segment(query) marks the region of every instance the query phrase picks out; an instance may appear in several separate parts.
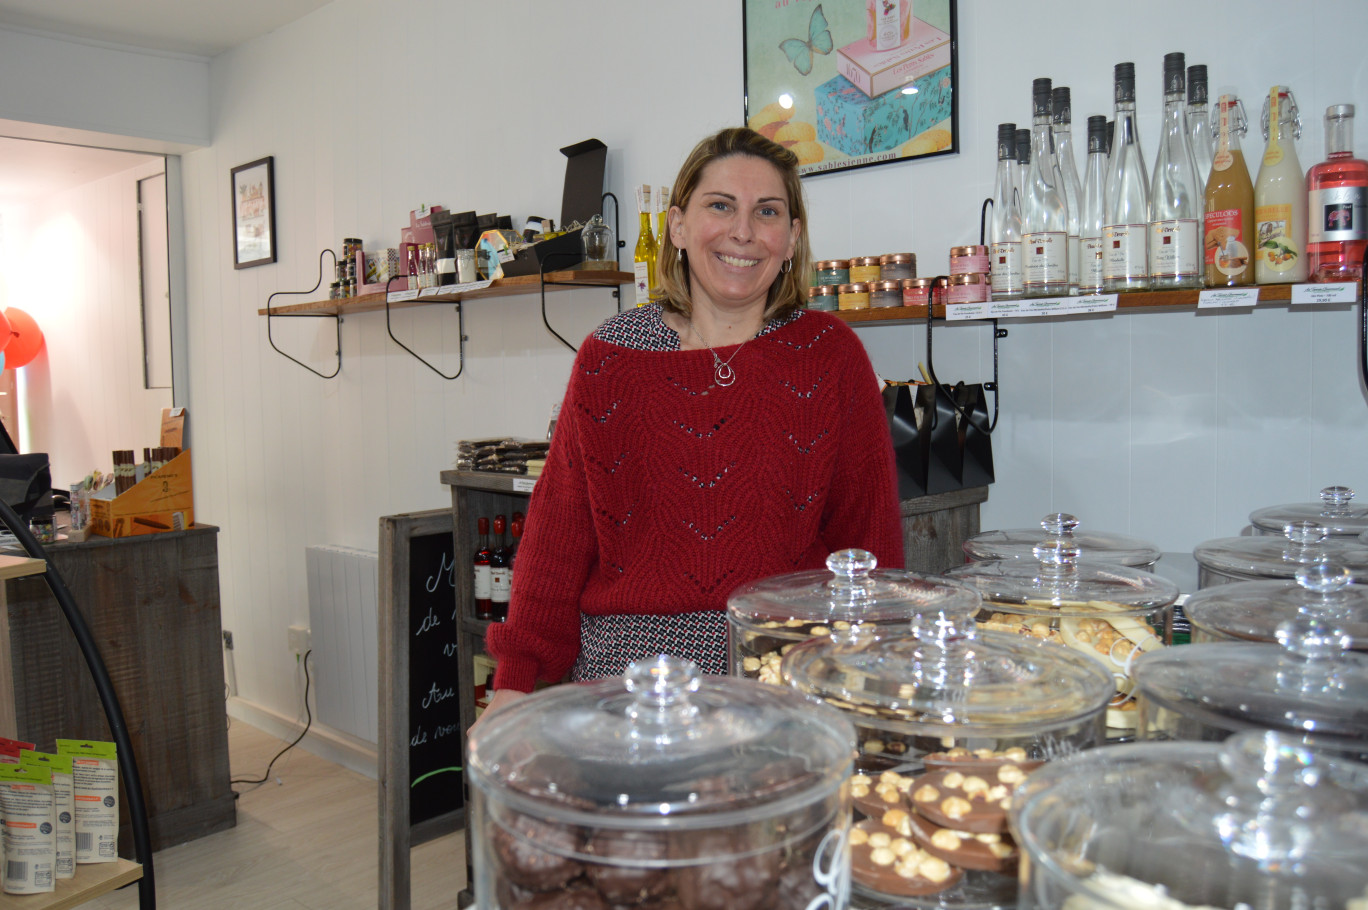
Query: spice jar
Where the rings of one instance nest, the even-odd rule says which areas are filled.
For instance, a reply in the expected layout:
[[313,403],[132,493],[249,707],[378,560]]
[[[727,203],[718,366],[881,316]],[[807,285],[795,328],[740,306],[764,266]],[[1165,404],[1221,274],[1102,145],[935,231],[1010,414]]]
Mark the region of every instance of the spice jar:
[[950,304],[961,303],[978,303],[985,302],[988,298],[988,283],[984,280],[983,276],[976,273],[962,273],[950,275],[948,292],[946,296],[946,303]]
[[898,280],[881,280],[871,283],[870,302],[870,308],[885,307],[901,307],[903,303],[902,281]]
[[838,308],[842,310],[867,309],[870,305],[870,284],[861,282],[838,286]]
[[867,283],[879,280],[881,276],[880,257],[857,257],[850,260],[850,279],[852,283],[863,282]]
[[901,280],[903,300],[903,306],[927,305],[930,301],[930,291],[934,282],[934,278],[911,278]]
[[983,245],[953,246],[950,251],[950,275],[963,274],[978,274],[986,277],[990,274],[989,248]]
[[850,283],[849,260],[822,260],[814,264],[817,285],[838,285]]
[[839,309],[838,288],[832,285],[821,285],[808,288],[808,309],[823,311],[834,311]]
[[900,280],[916,278],[916,255],[911,253],[894,253],[880,256],[881,279],[892,279]]

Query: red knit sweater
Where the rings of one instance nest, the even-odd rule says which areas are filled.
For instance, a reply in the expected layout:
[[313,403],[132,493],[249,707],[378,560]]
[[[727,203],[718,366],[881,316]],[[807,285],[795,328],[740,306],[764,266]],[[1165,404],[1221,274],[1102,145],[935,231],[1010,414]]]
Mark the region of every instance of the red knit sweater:
[[[823,566],[831,551],[854,546],[873,551],[882,567],[903,567],[903,549],[893,454],[881,396],[864,347],[843,321],[812,311],[750,342],[731,362],[738,379],[728,388],[713,388],[713,358],[708,351],[638,351],[589,337],[578,352],[545,468],[530,499],[526,531],[519,549],[508,622],[490,627],[486,646],[499,663],[493,687],[530,691],[538,679],[559,681],[579,655],[580,611],[589,614],[668,614],[723,609],[733,589],[750,580]],[[717,349],[725,361],[737,348]]]

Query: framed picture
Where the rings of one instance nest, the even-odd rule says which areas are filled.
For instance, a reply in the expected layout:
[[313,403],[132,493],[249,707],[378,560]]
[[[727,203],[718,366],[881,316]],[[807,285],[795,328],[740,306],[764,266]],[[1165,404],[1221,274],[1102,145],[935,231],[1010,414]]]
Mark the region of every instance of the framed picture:
[[234,268],[241,269],[276,262],[276,245],[273,158],[269,156],[231,169],[234,251]]
[[801,174],[806,175],[958,152],[957,43],[956,0],[793,0],[744,0],[745,112],[747,125],[792,149],[798,155]]

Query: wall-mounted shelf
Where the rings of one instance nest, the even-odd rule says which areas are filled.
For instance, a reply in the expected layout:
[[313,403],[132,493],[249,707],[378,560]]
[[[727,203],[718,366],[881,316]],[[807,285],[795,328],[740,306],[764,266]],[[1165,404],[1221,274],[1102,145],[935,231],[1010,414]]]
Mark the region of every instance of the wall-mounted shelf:
[[96,898],[137,881],[142,876],[142,868],[139,864],[119,858],[115,863],[82,864],[77,866],[75,879],[57,879],[55,891],[49,893],[30,895],[0,895],[0,910],[69,910]]

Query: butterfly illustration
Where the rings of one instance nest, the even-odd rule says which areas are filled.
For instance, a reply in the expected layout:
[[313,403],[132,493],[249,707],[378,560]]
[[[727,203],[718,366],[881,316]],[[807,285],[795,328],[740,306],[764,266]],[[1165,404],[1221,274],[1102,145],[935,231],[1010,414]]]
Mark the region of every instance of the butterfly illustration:
[[832,51],[834,44],[822,7],[819,3],[813,10],[809,23],[807,40],[796,38],[786,39],[780,42],[780,48],[801,75],[809,75],[812,70],[814,53],[825,55]]

